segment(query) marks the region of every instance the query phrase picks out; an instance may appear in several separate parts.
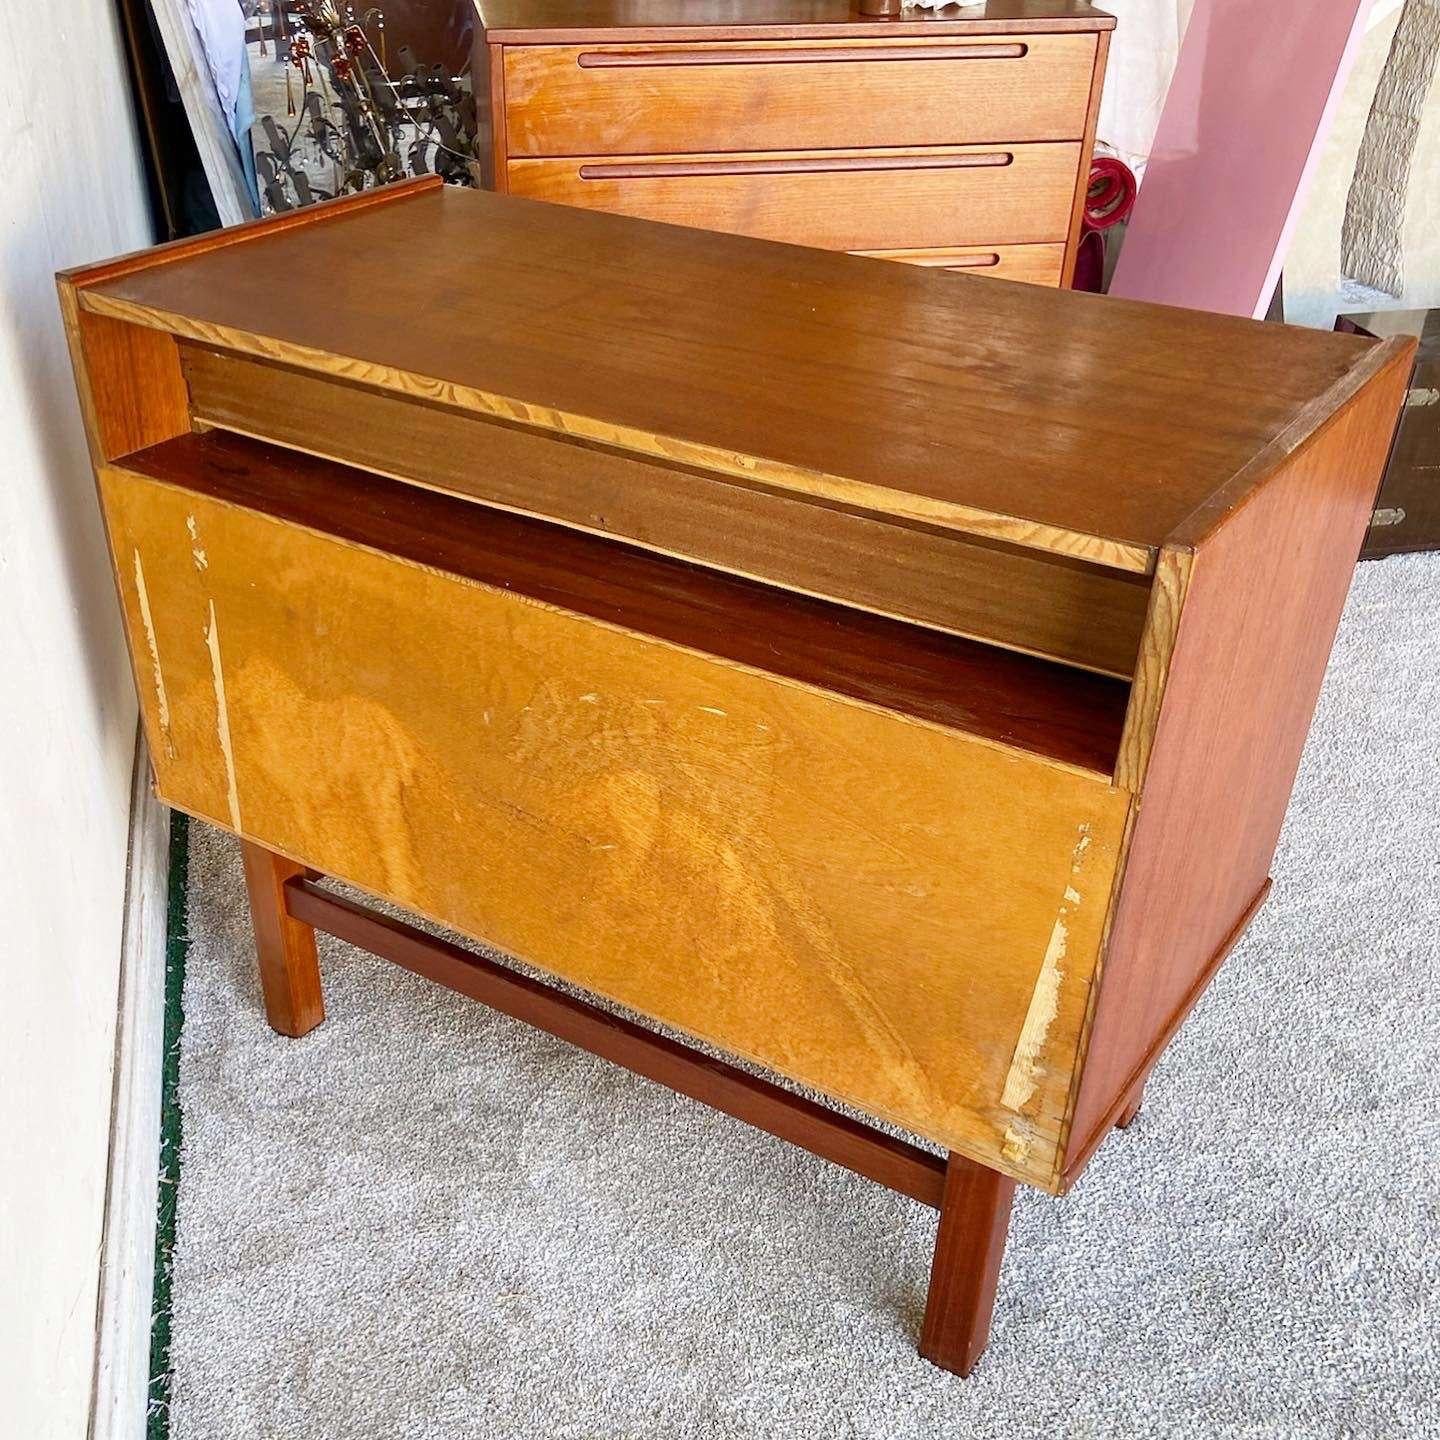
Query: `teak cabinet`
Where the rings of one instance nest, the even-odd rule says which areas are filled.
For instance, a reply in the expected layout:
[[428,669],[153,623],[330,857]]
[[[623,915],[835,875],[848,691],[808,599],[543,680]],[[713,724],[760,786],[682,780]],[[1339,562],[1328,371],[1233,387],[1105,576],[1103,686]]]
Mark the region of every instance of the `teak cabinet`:
[[474,68],[478,105],[490,118],[487,182],[502,192],[640,217],[1054,286],[1072,278],[1112,17],[1073,0],[994,0],[956,12],[917,12],[903,19],[870,19],[846,0],[663,0],[641,6],[610,0],[480,0]]
[[[1111,1129],[1135,1112],[1148,1072],[1257,907],[1415,347],[1019,286],[997,286],[788,246],[412,182],[72,273],[61,286],[159,796],[244,838],[267,1009],[277,1030],[300,1035],[323,1016],[313,928],[351,940],[942,1209],[923,1353],[964,1372],[983,1346],[1014,1181],[1062,1193]],[[764,1080],[330,893],[318,877],[334,876],[774,1073]],[[796,1081],[928,1140],[944,1154],[881,1132],[783,1088]]]

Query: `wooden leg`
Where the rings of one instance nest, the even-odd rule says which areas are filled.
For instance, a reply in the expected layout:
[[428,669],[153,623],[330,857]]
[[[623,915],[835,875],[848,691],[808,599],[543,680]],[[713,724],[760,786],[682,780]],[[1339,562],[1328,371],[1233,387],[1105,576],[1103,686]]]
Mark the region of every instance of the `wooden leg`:
[[949,1158],[927,1302],[919,1349],[922,1356],[941,1368],[967,1377],[986,1347],[1016,1181],[953,1153]]
[[1148,1071],[1131,1092],[1115,1123],[1115,1129],[1126,1130],[1139,1115],[1142,1109],[1144,1093],[1149,1078]]
[[303,868],[259,846],[242,841],[244,867],[266,1013],[272,1029],[291,1038],[305,1035],[325,1018],[314,930],[309,925],[294,919],[286,912],[283,889],[288,878],[309,873]]

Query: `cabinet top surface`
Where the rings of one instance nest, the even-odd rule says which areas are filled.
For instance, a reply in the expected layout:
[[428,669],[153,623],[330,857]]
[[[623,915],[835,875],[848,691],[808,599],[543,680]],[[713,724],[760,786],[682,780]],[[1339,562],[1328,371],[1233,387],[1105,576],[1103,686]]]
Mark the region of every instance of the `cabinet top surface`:
[[[253,227],[248,236],[77,272],[83,307],[229,348],[597,442],[870,511],[1048,548],[1140,572],[1152,568],[1155,550],[1249,467],[1303,439],[1376,361],[1372,340],[942,272],[466,190],[428,188],[334,214],[298,212],[288,225]],[[345,425],[341,413],[314,417],[317,425]]]
[[840,28],[862,29],[880,39],[893,34],[953,33],[970,28],[1100,29],[1114,27],[1114,18],[1080,0],[983,0],[980,4],[950,5],[938,11],[911,11],[900,19],[878,19],[860,14],[853,0],[477,0],[476,9],[489,40],[504,43],[560,42],[568,38],[592,38],[604,31],[623,32],[615,38],[666,31],[739,34],[756,30],[804,33]]

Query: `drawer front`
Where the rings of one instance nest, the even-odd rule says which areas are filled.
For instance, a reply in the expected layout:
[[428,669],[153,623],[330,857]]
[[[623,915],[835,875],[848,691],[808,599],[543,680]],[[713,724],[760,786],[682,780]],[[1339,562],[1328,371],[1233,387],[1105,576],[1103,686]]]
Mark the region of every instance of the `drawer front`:
[[655,220],[833,249],[856,250],[983,245],[1003,236],[1008,244],[1064,242],[1068,233],[1081,146],[1057,143],[994,148],[965,147],[761,155],[639,156],[617,161],[600,158],[511,160],[507,168],[509,187],[514,194]]
[[1096,47],[1094,34],[966,37],[946,42],[923,38],[911,40],[507,48],[503,54],[507,145],[510,156],[560,156],[952,144],[979,142],[1079,139],[1084,132]]
[[1102,779],[458,577],[195,492],[111,468],[101,483],[161,797],[179,806],[663,1021],[1035,1183],[1051,1185],[1127,802]]
[[1045,245],[1005,245],[944,248],[877,250],[854,252],[867,256],[920,266],[1053,287],[1061,285],[1066,249],[1065,243]]

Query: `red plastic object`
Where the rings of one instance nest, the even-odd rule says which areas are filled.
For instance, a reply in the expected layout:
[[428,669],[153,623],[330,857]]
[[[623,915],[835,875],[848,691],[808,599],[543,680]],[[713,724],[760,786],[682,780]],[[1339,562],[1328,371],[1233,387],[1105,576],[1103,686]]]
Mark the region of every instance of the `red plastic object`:
[[1072,288],[1097,293],[1103,289],[1105,254],[1103,231],[1127,219],[1134,208],[1138,185],[1135,175],[1124,162],[1115,157],[1102,155],[1093,158],[1082,222],[1082,227]]

